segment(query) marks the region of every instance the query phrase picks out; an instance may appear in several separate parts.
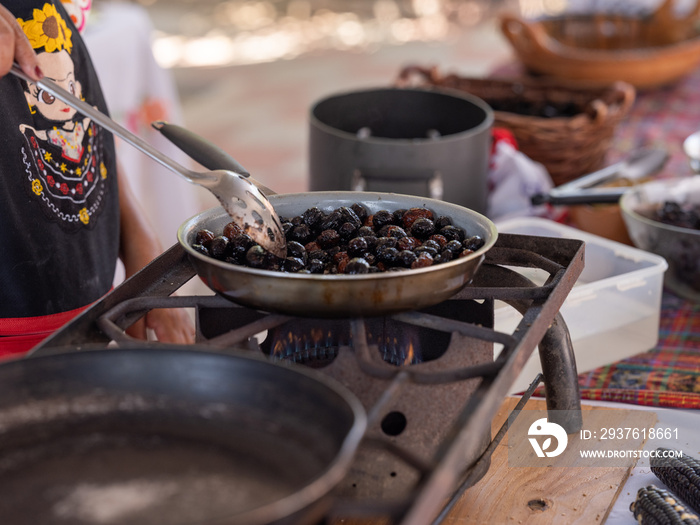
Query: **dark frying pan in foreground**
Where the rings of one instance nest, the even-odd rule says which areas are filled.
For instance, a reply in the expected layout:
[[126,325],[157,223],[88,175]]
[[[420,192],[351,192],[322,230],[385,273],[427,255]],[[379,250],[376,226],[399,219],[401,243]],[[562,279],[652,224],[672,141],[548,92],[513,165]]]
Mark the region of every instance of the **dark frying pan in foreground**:
[[19,525],[53,524],[88,525],[192,525],[316,523],[331,490],[345,476],[365,428],[365,414],[358,400],[343,387],[313,371],[283,366],[248,356],[168,348],[88,350],[24,358],[0,366],[0,523]]

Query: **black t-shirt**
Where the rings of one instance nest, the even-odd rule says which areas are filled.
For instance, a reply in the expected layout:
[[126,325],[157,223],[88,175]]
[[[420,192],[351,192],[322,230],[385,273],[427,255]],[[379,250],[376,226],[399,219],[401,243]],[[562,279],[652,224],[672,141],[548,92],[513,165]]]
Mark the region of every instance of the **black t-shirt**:
[[[114,145],[112,135],[36,86],[8,74],[0,80],[0,318],[35,317],[70,311],[93,302],[109,290],[113,281],[119,246],[119,211],[117,177]],[[85,46],[60,2],[23,0],[0,1],[15,15],[38,55],[44,75],[105,113],[107,108]]]

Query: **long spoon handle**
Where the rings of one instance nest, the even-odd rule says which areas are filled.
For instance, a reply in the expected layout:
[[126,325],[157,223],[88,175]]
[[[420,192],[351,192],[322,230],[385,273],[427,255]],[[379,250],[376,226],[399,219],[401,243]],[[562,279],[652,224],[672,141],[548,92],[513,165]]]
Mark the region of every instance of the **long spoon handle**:
[[165,167],[178,174],[190,182],[194,183],[196,179],[209,179],[206,174],[195,173],[187,169],[120,125],[103,113],[66,91],[51,80],[45,79],[35,81],[30,78],[21,70],[17,64],[13,64],[11,70],[12,74],[28,82],[34,83],[80,113],[92,119],[102,127],[111,132]]

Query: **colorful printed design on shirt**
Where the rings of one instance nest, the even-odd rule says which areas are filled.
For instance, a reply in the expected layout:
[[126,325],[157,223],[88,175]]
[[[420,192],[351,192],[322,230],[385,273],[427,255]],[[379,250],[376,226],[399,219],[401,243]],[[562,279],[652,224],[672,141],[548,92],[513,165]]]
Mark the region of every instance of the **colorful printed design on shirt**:
[[[45,215],[69,231],[82,227],[94,226],[94,219],[102,208],[107,187],[105,180],[109,175],[105,166],[102,140],[103,132],[87,117],[83,116],[34,82],[26,82],[25,97],[33,119],[32,123],[20,124],[19,131],[24,135],[25,145],[22,150],[29,193],[40,202]],[[70,54],[72,49],[72,33],[53,4],[45,4],[43,8],[34,10],[33,19],[28,21],[18,20],[37,52],[38,63],[46,77],[65,90],[79,98],[83,98],[82,86],[75,73],[75,66]]]
[[48,3],[41,9],[34,9],[32,19],[27,21],[18,18],[19,23],[34,49],[44,47],[45,51],[49,53],[66,49],[70,54],[72,46],[72,32],[67,26],[65,22],[53,4]]
[[70,230],[83,226],[89,226],[92,218],[100,211],[105,196],[107,171],[103,162],[100,161],[102,148],[101,135],[96,132],[96,124],[90,124],[85,134],[85,151],[91,153],[83,155],[79,162],[71,162],[60,155],[60,147],[41,140],[31,131],[26,133],[27,143],[22,149],[22,153],[27,181],[32,192],[40,201],[47,216],[60,222],[63,227]]

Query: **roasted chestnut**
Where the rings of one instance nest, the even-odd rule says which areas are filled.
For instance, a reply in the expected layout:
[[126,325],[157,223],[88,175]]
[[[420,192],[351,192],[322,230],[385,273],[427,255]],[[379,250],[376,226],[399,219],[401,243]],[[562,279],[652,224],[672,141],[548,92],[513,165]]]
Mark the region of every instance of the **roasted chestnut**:
[[246,263],[250,266],[254,268],[264,268],[267,251],[259,245],[256,244],[249,249],[246,254]]
[[453,240],[457,240],[461,242],[465,237],[465,233],[463,229],[452,225],[448,225],[439,230],[439,233],[445,237],[448,241]]
[[324,213],[317,207],[313,207],[306,210],[302,215],[304,221],[312,230],[316,229],[324,218]]
[[232,221],[225,226],[223,230],[223,235],[229,239],[232,239],[241,234],[245,233],[243,227],[236,223]]
[[412,269],[428,267],[432,265],[434,261],[433,256],[427,252],[423,252],[418,255],[417,259],[413,263],[411,267]]
[[338,233],[341,239],[346,240],[351,239],[355,235],[358,228],[357,225],[351,222],[345,222],[338,228]]
[[338,245],[340,241],[340,234],[336,230],[330,229],[326,229],[321,232],[317,237],[315,242],[323,249],[327,249]]
[[375,213],[372,217],[372,224],[375,231],[379,232],[384,226],[392,224],[393,218],[393,214],[386,210],[380,210]]
[[226,257],[227,253],[227,249],[229,242],[229,238],[223,235],[214,237],[208,244],[207,247],[211,256],[217,259],[222,260]]
[[304,244],[312,240],[313,236],[311,230],[308,225],[303,223],[293,227],[287,235],[287,240],[296,241],[302,244]]
[[485,242],[481,237],[477,236],[472,236],[467,238],[462,242],[462,246],[466,249],[473,251],[477,250],[483,246]]
[[289,256],[300,259],[306,264],[308,256],[305,247],[301,244],[295,241],[288,241],[287,244],[287,252]]
[[358,203],[353,203],[350,207],[355,213],[362,223],[365,221],[369,214],[367,209],[362,205]]
[[348,253],[353,256],[357,257],[367,252],[369,245],[365,237],[357,237],[350,240],[348,244]]
[[284,260],[283,267],[284,271],[289,272],[297,272],[305,269],[305,264],[303,260],[297,257],[288,257]]
[[338,208],[339,213],[340,212],[342,220],[345,222],[351,223],[356,229],[360,228],[362,225],[362,221],[351,207],[342,207]]
[[345,266],[345,274],[364,274],[369,273],[370,264],[363,258],[358,257],[349,260]]
[[403,250],[398,253],[397,258],[397,262],[402,266],[407,268],[411,268],[412,264],[417,260],[417,255],[413,251],[407,250]]
[[410,227],[410,231],[413,236],[419,238],[426,239],[432,235],[435,231],[435,226],[432,220],[422,217],[415,220]]
[[411,208],[404,213],[401,219],[403,227],[408,230],[410,230],[414,222],[420,218],[433,219],[433,213],[429,210],[425,208]]
[[196,233],[195,238],[195,244],[204,246],[216,236],[213,232],[207,229],[202,229]]

